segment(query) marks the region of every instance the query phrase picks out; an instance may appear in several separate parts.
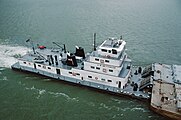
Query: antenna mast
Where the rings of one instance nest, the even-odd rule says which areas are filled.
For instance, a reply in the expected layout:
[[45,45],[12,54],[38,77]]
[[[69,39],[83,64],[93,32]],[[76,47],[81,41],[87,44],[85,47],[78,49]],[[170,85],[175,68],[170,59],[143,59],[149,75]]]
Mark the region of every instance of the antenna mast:
[[58,44],[59,43],[53,42],[52,43],[54,44],[61,48],[62,48],[62,51],[63,49],[65,54],[66,52],[66,48],[65,44],[60,44],[64,46],[63,47]]
[[34,54],[36,54],[33,41],[32,42],[31,38],[30,38],[25,41],[27,42],[31,42],[32,46],[32,47]]
[[66,48],[65,44],[63,44],[64,46],[64,53],[66,53]]
[[122,34],[120,37],[120,40],[122,40]]
[[96,33],[94,33],[93,38],[93,50],[96,51]]

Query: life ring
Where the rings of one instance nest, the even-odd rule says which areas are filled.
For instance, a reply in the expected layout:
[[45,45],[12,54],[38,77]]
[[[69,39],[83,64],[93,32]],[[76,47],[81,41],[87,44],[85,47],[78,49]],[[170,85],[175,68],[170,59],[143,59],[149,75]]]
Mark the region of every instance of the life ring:
[[76,73],[73,72],[72,75],[75,76],[76,76]]
[[107,73],[106,72],[106,69],[104,68],[103,67],[103,72]]
[[110,58],[112,56],[108,55],[107,54],[107,58]]
[[98,77],[95,77],[96,80],[98,80]]
[[100,63],[104,63],[104,59],[103,61],[101,58]]

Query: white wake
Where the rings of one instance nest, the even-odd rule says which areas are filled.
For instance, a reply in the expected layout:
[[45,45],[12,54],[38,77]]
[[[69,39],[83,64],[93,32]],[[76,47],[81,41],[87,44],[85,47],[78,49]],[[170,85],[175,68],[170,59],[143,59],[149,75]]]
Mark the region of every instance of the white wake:
[[10,66],[16,62],[17,62],[17,58],[19,58],[19,57],[24,55],[25,54],[29,51],[30,51],[30,49],[26,47],[18,46],[2,45],[0,45],[0,67],[5,67],[10,68]]

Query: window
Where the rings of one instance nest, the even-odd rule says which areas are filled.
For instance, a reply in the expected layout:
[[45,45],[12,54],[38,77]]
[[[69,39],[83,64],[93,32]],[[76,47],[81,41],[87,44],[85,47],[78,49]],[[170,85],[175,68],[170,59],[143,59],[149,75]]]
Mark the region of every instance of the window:
[[112,82],[112,80],[108,80],[108,82]]
[[105,60],[105,62],[109,63],[109,60]]
[[69,72],[69,74],[72,74],[72,72]]
[[51,69],[49,66],[48,69]]
[[96,67],[92,66],[90,67],[93,69]]
[[100,70],[100,67],[96,67],[97,70]]
[[109,69],[109,72],[113,72],[113,70],[111,69]]
[[92,78],[92,76],[88,76],[88,78]]
[[46,69],[46,66],[43,66],[44,69]]
[[95,61],[99,61],[99,59],[97,58],[95,58]]
[[100,79],[103,81],[105,81],[105,79],[103,78]]
[[101,49],[102,52],[107,52],[107,50],[105,49]]
[[117,54],[117,50],[113,49],[112,50],[112,54]]

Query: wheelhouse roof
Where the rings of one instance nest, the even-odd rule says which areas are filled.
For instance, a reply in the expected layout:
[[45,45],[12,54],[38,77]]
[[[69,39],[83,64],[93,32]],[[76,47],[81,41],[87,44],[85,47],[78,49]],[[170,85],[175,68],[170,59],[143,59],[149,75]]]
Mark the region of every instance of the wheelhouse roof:
[[124,47],[126,44],[126,42],[122,40],[114,38],[109,38],[109,39],[104,41],[100,46],[99,48],[102,49],[110,50],[114,49],[118,51],[122,51]]

